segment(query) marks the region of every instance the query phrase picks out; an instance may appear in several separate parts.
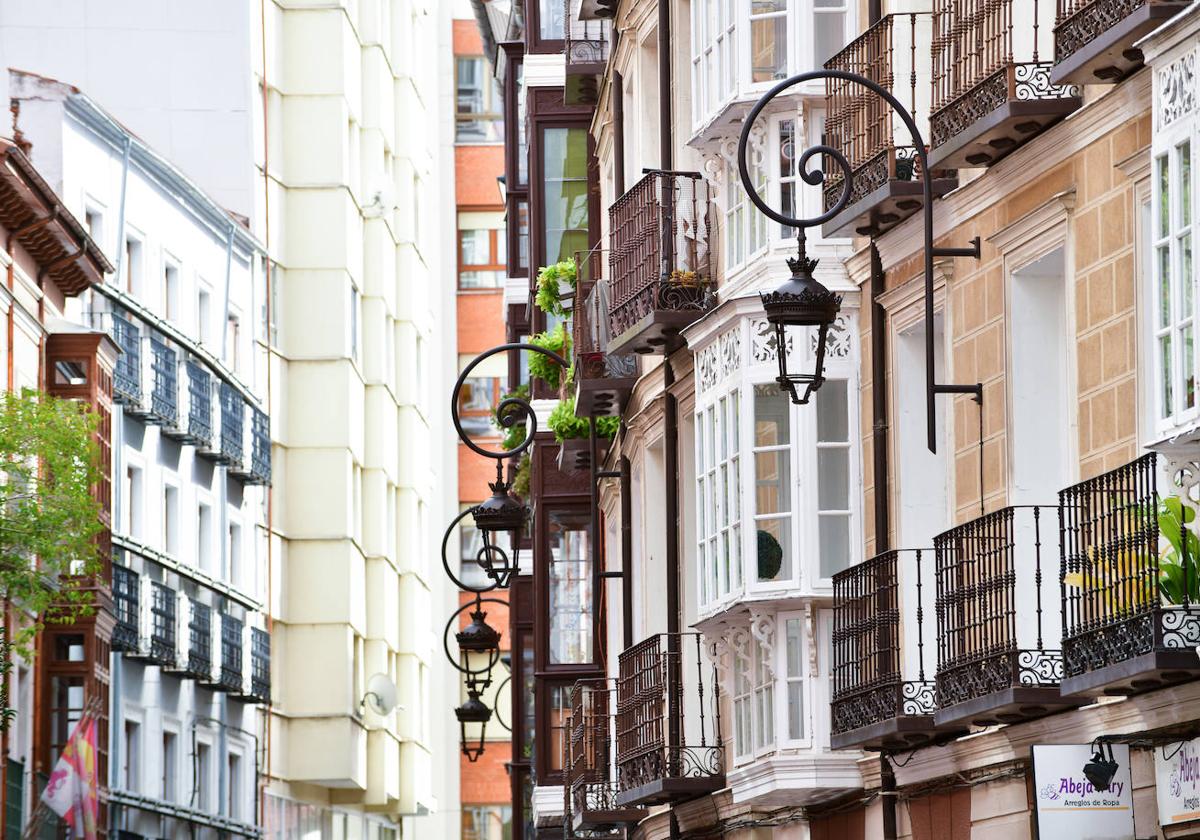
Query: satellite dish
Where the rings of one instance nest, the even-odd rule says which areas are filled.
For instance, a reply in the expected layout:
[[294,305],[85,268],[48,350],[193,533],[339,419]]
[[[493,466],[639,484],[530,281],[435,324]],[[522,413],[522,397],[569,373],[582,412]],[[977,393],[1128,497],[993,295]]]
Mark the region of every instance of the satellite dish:
[[366,691],[362,699],[362,705],[369,708],[376,714],[380,716],[387,716],[397,706],[397,686],[386,674],[378,673],[369,678]]

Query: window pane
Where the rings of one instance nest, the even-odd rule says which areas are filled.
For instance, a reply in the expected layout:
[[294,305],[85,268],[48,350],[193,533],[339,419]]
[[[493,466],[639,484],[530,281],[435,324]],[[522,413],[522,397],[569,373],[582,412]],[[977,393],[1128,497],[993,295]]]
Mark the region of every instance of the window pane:
[[1170,417],[1174,410],[1173,403],[1172,380],[1173,374],[1171,336],[1167,334],[1159,338],[1160,366],[1162,381],[1161,397],[1162,401],[1162,417]]
[[545,195],[544,208],[546,222],[544,265],[573,258],[575,251],[587,251],[588,222],[587,167],[587,128],[547,128],[543,130]]
[[1183,386],[1184,408],[1192,408],[1195,404],[1195,367],[1193,333],[1193,326],[1189,324],[1181,330],[1181,366],[1183,377]]
[[1189,225],[1191,221],[1190,216],[1191,181],[1190,168],[1190,141],[1184,141],[1179,147],[1179,186],[1180,220],[1181,226]]
[[592,641],[592,576],[586,521],[580,517],[561,518],[552,516],[550,528],[549,611],[549,660],[551,664],[584,664],[593,662]]
[[1180,258],[1180,272],[1178,280],[1182,288],[1182,310],[1179,315],[1182,320],[1193,317],[1195,279],[1193,275],[1192,243],[1190,231],[1180,237],[1178,241]]
[[463,265],[488,265],[493,263],[490,257],[490,231],[482,229],[460,230],[460,257]]
[[459,273],[459,287],[465,289],[490,288],[498,288],[502,286],[504,276],[503,272],[494,270],[468,270]]
[[765,82],[784,78],[787,71],[787,14],[779,14],[773,17],[753,19],[754,15],[786,11],[786,0],[751,0],[751,74],[753,82]]
[[1167,156],[1162,156],[1157,159],[1159,192],[1159,238],[1169,236],[1170,228],[1169,169]]
[[755,424],[755,446],[760,447],[786,445],[790,443],[789,403],[788,397],[773,383],[755,386],[754,396]]
[[1164,328],[1171,324],[1171,302],[1170,261],[1169,246],[1162,245],[1157,248],[1158,275],[1159,287],[1159,327]]
[[849,438],[847,397],[848,385],[846,380],[827,380],[820,390],[816,391],[817,438],[819,442],[848,442]]
[[818,450],[818,507],[822,510],[847,510],[849,506],[849,449],[840,448],[825,448]]
[[801,676],[802,646],[801,623],[799,618],[786,619],[785,626],[786,642],[787,678],[796,678]]
[[788,737],[793,740],[804,738],[803,715],[803,683],[799,681],[788,682],[787,690],[788,712]]
[[566,717],[570,712],[569,691],[567,686],[552,686],[550,690],[549,703],[549,733],[550,739],[547,766],[551,771],[561,771],[563,767],[563,747],[567,736],[566,725]]
[[735,390],[731,395],[730,410],[730,448],[732,453],[736,455],[739,451],[740,441],[739,392]]
[[[845,13],[841,11],[826,11],[813,13],[814,27],[813,55],[817,66],[821,66],[845,45]],[[815,4],[819,6],[823,4],[819,1]]]
[[761,581],[790,579],[791,575],[790,526],[790,517],[756,522],[757,558],[757,579]]
[[842,514],[824,514],[819,517],[819,534],[820,556],[819,568],[821,577],[827,578],[848,567],[850,550],[849,535],[849,516]]
[[785,513],[790,511],[790,487],[789,450],[775,450],[775,451],[755,453],[756,491],[756,514],[764,514]]
[[540,0],[538,8],[540,28],[540,39],[545,40],[559,40],[564,38],[564,17],[565,7],[561,0]]

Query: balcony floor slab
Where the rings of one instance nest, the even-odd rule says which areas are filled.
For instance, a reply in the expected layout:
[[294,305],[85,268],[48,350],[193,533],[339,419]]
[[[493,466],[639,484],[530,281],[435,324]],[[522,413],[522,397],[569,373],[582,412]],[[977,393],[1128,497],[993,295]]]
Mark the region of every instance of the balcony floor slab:
[[[887,182],[857,201],[853,202],[822,226],[822,234],[826,237],[848,237],[854,235],[878,235],[918,212],[923,204],[923,190],[921,181],[890,179]],[[932,185],[933,198],[942,197],[957,187],[957,177],[934,178]]]
[[724,774],[715,774],[696,777],[669,777],[656,779],[634,788],[618,792],[614,798],[616,804],[620,806],[653,805],[682,802],[708,795],[720,790],[726,786],[726,778]]
[[1079,706],[1082,701],[1063,697],[1058,686],[1012,686],[1005,689],[939,709],[934,713],[934,722],[939,726],[964,726],[971,724],[982,726],[1004,723],[1012,723],[1039,717]]
[[1082,700],[1104,696],[1129,696],[1169,685],[1200,678],[1200,657],[1193,649],[1160,649],[1075,676],[1065,677],[1061,684],[1061,694]]
[[601,417],[620,415],[636,382],[636,378],[619,378],[577,379],[576,412],[577,416]]
[[608,353],[633,352],[641,354],[662,353],[681,341],[680,332],[700,318],[705,313],[699,309],[683,310],[663,310],[655,309],[643,316],[628,329],[612,339],[608,349]]
[[[1115,83],[1142,66],[1141,52],[1132,46],[1141,38],[1186,7],[1187,3],[1147,2],[1057,63],[1050,72],[1051,81],[1056,84],[1082,84]],[[1059,30],[1069,26],[1076,16],[1096,13],[1095,6],[1088,6],[1056,28],[1056,42],[1059,38]]]
[[604,830],[619,826],[636,824],[646,817],[646,810],[639,808],[617,808],[619,809],[585,810],[572,814],[572,827],[576,832],[585,829],[594,830]]
[[962,733],[953,728],[939,728],[932,715],[902,715],[844,732],[831,734],[830,742],[833,749],[897,750],[911,749],[930,744]]
[[930,169],[955,169],[990,166],[1081,106],[1082,97],[1072,97],[1025,100],[1008,100],[994,110],[974,122],[929,152]]

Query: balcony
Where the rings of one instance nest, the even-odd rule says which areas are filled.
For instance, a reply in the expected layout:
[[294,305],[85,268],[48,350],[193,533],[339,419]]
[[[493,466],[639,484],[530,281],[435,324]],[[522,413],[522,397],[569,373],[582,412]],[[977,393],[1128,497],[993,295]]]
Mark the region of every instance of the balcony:
[[137,325],[115,311],[112,315],[112,339],[121,351],[117,359],[113,376],[113,396],[115,400],[127,406],[132,411],[140,411],[142,398],[141,379],[141,361],[140,332]]
[[619,807],[680,802],[715,792],[725,786],[724,751],[720,720],[720,688],[713,668],[706,686],[700,633],[656,634],[620,654],[617,694],[617,792],[612,801]]
[[611,38],[611,23],[604,19],[581,19],[580,13],[584,0],[565,0],[565,38],[564,42],[565,68],[564,101],[566,105],[594,104],[597,100],[599,80],[603,73],[608,58]]
[[[826,80],[826,143],[844,152],[853,172],[851,194],[844,208],[821,228],[825,236],[878,235],[917,212],[923,204],[923,188],[910,133],[888,104],[856,84],[840,79]],[[881,85],[906,106],[924,135],[928,134],[929,92],[931,85],[929,65],[933,26],[932,12],[886,15],[827,62],[826,69],[858,73]],[[823,197],[826,212],[838,204],[844,187],[843,172],[831,158],[825,158]],[[944,195],[958,185],[953,173],[934,173],[933,197]]]
[[115,619],[111,643],[112,651],[117,652],[137,654],[139,646],[140,590],[140,579],[138,574],[132,570],[114,563],[112,567],[113,583],[113,599]]
[[831,746],[835,749],[856,747],[877,750],[911,749],[951,735],[954,730],[940,728],[934,721],[936,706],[934,681],[927,679],[925,656],[926,642],[932,640],[932,626],[925,622],[926,606],[932,598],[932,556],[928,550],[894,550],[883,553],[834,575],[833,684],[831,708]]
[[1050,76],[1052,83],[1060,84],[1114,83],[1142,66],[1142,52],[1134,46],[1137,41],[1190,4],[1190,0],[1059,0],[1054,35],[1056,61]]
[[248,702],[268,704],[271,698],[271,646],[269,633],[259,628],[253,627],[249,630],[250,674],[249,684],[236,693],[238,698]]
[[709,239],[712,234],[709,187],[698,173],[650,171],[609,208],[610,226],[609,276],[611,284],[608,308],[611,339],[608,352],[662,353],[680,344],[679,333],[715,304],[715,283],[710,267]]
[[164,429],[177,427],[179,416],[177,353],[160,337],[151,334],[149,338],[150,354],[150,372],[151,384],[149,420],[164,425]]
[[1200,676],[1200,604],[1166,604],[1158,591],[1160,542],[1155,454],[1151,453],[1112,471],[1067,488],[1060,493],[1063,622],[1063,694],[1081,697],[1133,694]]
[[242,465],[244,456],[245,414],[246,405],[239,391],[227,382],[222,381],[219,386],[220,412],[220,446],[216,458],[218,462],[230,465],[232,471],[236,472]]
[[571,689],[571,708],[566,745],[564,808],[567,827],[573,832],[616,832],[621,826],[638,823],[646,815],[643,809],[619,807],[615,801],[617,790],[613,763],[612,746],[615,734],[616,690],[612,680],[602,678],[578,680]]
[[156,582],[150,582],[150,618],[149,661],[164,666],[174,666],[176,658],[176,593],[169,586]]
[[935,0],[933,47],[933,105],[930,121],[930,167],[954,168],[990,166],[1081,105],[1080,90],[1074,86],[1053,84],[1051,77],[1053,45],[1050,38],[1054,11],[1050,3],[1033,0]]
[[936,724],[976,724],[1014,723],[1080,704],[1060,695],[1059,684],[1062,676],[1061,629],[1055,549],[1058,538],[1056,510],[1032,506],[1011,506],[982,516],[934,537],[937,577],[938,668],[936,678],[937,707]]
[[249,484],[269,484],[271,475],[271,448],[269,418],[264,412],[251,405],[248,409],[251,421],[245,431],[248,436],[244,449],[250,452],[250,458],[235,462],[230,469],[231,473]]
[[244,626],[243,621],[223,613],[220,617],[221,647],[221,657],[218,681],[216,687],[222,690],[238,693],[242,691],[243,647]]
[[200,454],[211,455],[213,438],[212,377],[198,361],[189,360],[186,365],[188,386],[184,394],[186,398],[184,434],[184,439],[195,446]]
[[610,325],[607,315],[609,307],[609,286],[602,273],[607,254],[597,248],[585,254],[576,254],[577,275],[576,302],[572,312],[573,345],[575,356],[576,416],[611,416],[620,414],[637,380],[638,370],[636,357],[632,354],[614,354],[607,352],[611,342]]
[[188,625],[189,631],[185,670],[188,675],[204,682],[212,681],[212,613],[211,608],[190,598],[188,602],[190,615]]

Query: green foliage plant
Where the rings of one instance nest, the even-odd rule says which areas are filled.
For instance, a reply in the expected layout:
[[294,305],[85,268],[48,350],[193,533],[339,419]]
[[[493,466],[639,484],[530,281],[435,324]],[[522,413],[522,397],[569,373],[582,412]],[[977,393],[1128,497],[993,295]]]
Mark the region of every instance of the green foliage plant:
[[101,484],[100,456],[95,436],[99,418],[80,403],[27,390],[0,394],[0,597],[21,617],[10,628],[0,621],[0,730],[6,730],[16,713],[9,703],[7,677],[16,655],[29,661],[37,634],[45,624],[67,624],[91,611],[90,585],[102,569],[96,539],[101,530],[100,507],[93,490]]
[[[578,418],[575,413],[575,401],[573,396],[560,401],[548,418],[547,425],[554,434],[556,441],[560,443],[569,439],[586,439],[589,434],[588,418]],[[620,424],[620,417],[596,417],[597,434],[599,438],[612,440],[615,436]]]
[[[501,448],[508,452],[523,444],[527,434],[525,422],[516,422],[507,427],[501,422],[500,409],[507,400],[514,399],[528,401],[530,396],[530,389],[528,383],[522,383],[502,396],[500,403],[493,410],[492,414],[493,424],[501,433]],[[504,413],[519,411],[519,406],[509,406]]]
[[1157,519],[1162,545],[1159,558],[1159,592],[1166,603],[1177,605],[1184,603],[1186,591],[1188,601],[1195,603],[1200,596],[1200,539],[1190,525],[1195,518],[1195,512],[1183,504],[1178,496],[1161,498],[1158,505]]
[[[554,360],[540,353],[533,352],[529,353],[529,376],[542,380],[551,388],[557,390],[561,384],[562,367]],[[571,351],[571,339],[564,323],[560,321],[553,330],[533,336],[530,340],[531,344],[551,351],[564,358],[569,358]]]
[[562,287],[564,283],[572,290],[576,289],[577,275],[576,263],[572,260],[566,260],[541,268],[538,273],[535,305],[547,314],[563,317],[566,313],[561,300],[564,293]]

